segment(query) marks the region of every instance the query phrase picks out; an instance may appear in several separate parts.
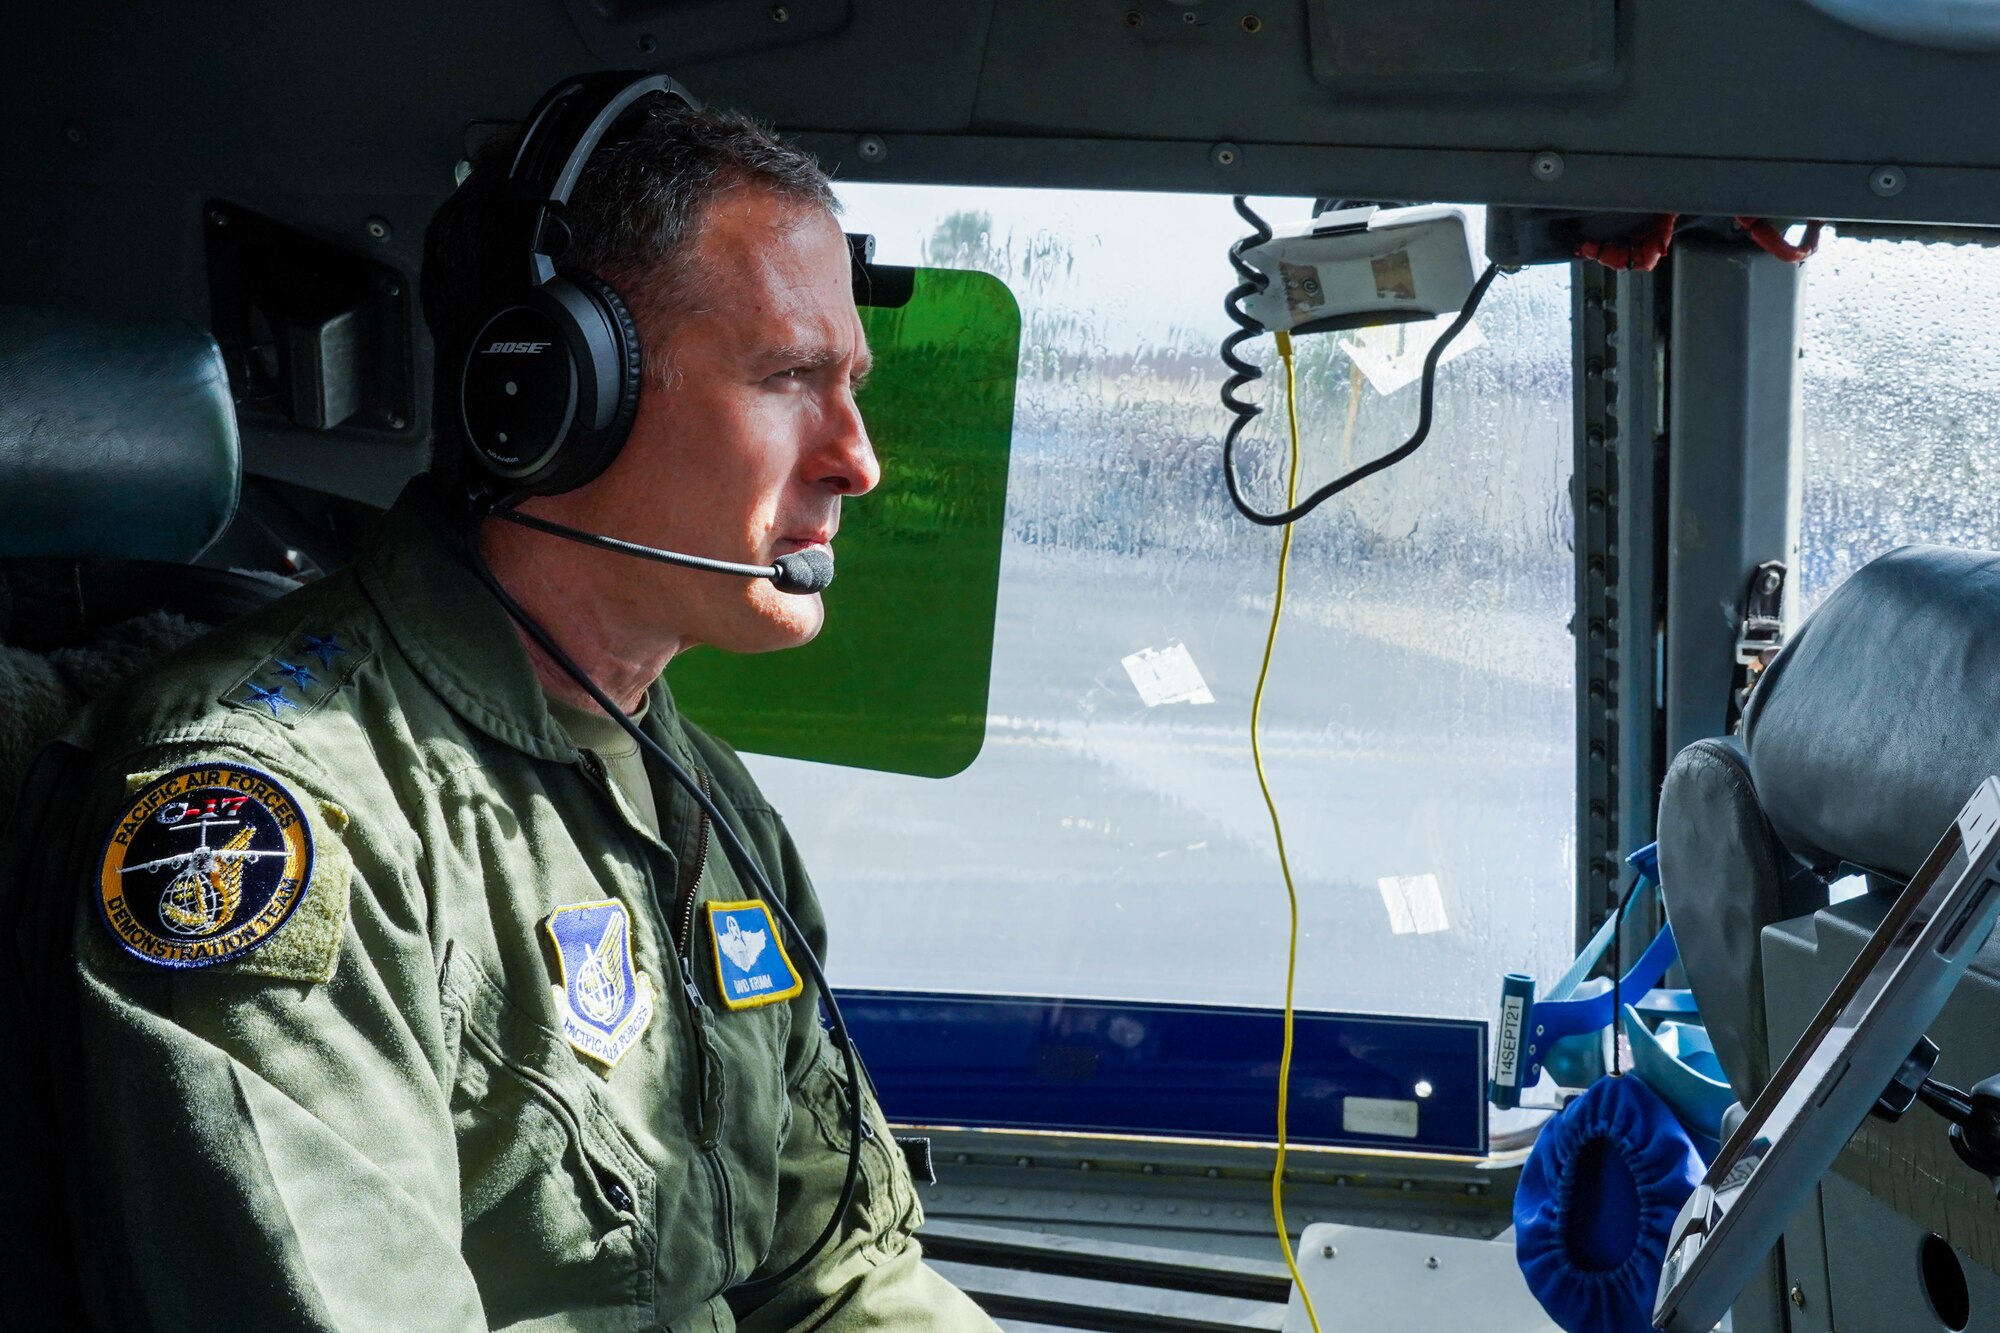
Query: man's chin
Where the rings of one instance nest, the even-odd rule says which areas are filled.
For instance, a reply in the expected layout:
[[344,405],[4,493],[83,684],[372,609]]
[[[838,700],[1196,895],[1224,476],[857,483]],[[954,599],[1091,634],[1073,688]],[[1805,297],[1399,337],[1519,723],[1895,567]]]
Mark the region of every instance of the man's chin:
[[739,653],[769,653],[804,646],[816,637],[824,624],[824,610],[820,594],[797,595],[776,593],[774,589],[768,596],[782,600],[780,605],[759,604],[745,623],[731,626],[729,634],[713,637],[708,642],[724,651]]

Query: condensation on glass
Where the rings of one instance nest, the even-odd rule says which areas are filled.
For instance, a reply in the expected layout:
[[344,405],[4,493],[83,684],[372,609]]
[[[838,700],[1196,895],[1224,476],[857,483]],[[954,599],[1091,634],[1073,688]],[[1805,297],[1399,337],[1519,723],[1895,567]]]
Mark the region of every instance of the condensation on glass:
[[[1221,487],[1219,383],[1227,246],[1246,230],[1222,197],[848,185],[844,225],[876,235],[882,261],[987,268],[1008,282],[1023,308],[1023,341],[987,739],[971,769],[942,782],[750,756],[755,774],[787,816],[829,911],[836,984],[1276,1005],[1282,1002],[1287,908],[1270,826],[1251,766],[1247,718],[1272,600],[1279,535],[1237,517]],[[1554,976],[1573,949],[1574,761],[1568,271],[1555,267],[1501,279],[1463,352],[1442,369],[1433,438],[1413,459],[1329,504],[1297,528],[1287,606],[1264,712],[1265,751],[1303,906],[1299,1003],[1315,1008],[1483,1018],[1506,970]],[[1400,443],[1415,422],[1417,389],[1393,383],[1426,349],[1432,330],[1414,327],[1369,336],[1356,353],[1342,334],[1299,340],[1306,485]],[[1283,401],[1274,375],[1250,392],[1273,407],[1245,436],[1251,492],[1269,509],[1283,496]],[[1271,204],[1274,223],[1307,216],[1305,200]]]
[[1986,246],[1832,237],[1806,264],[1801,330],[1804,477],[1795,617],[1807,613],[1861,566],[1896,546],[1912,542],[2000,549],[2000,396],[2000,340],[1993,337],[1993,313],[2000,298],[2000,249]]

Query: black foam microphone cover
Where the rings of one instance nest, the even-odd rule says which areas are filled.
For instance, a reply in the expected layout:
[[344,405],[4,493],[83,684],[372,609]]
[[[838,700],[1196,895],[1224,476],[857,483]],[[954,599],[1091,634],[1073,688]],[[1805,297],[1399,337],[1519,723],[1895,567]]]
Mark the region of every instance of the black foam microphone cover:
[[809,594],[823,591],[834,580],[835,566],[831,553],[824,548],[816,546],[780,557],[774,563],[778,572],[772,581],[779,591],[794,594]]

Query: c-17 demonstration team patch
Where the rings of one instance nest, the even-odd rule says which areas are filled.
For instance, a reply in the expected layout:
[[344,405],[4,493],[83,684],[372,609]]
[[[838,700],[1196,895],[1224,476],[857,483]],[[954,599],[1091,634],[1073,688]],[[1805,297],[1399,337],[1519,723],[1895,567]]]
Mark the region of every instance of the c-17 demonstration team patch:
[[171,968],[200,968],[237,958],[263,943],[285,922],[307,891],[314,859],[312,836],[298,798],[273,777],[237,763],[205,763],[176,770],[141,786],[120,816],[103,851],[98,888],[99,914],[124,949],[142,960]]

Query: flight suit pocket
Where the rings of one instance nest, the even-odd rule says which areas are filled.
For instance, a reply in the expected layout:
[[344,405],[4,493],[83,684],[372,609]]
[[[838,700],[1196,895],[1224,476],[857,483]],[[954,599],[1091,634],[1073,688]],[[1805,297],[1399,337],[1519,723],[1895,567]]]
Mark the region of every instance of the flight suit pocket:
[[[863,1109],[862,1180],[857,1189],[857,1203],[865,1212],[871,1233],[882,1239],[911,1234],[922,1225],[923,1214],[908,1167],[878,1104],[872,1096],[866,1096]],[[844,1057],[824,1035],[813,1067],[807,1072],[804,1102],[823,1144],[844,1157],[849,1149],[850,1110]]]
[[512,1006],[496,984],[462,953],[449,949],[441,979],[447,1028],[458,1052],[450,1096],[460,1169],[462,1252],[477,1281],[489,1323],[500,1326],[563,1313],[583,1316],[586,1327],[644,1327],[651,1319],[655,1262],[655,1179],[593,1090],[574,1076],[573,1060],[558,1037]]

